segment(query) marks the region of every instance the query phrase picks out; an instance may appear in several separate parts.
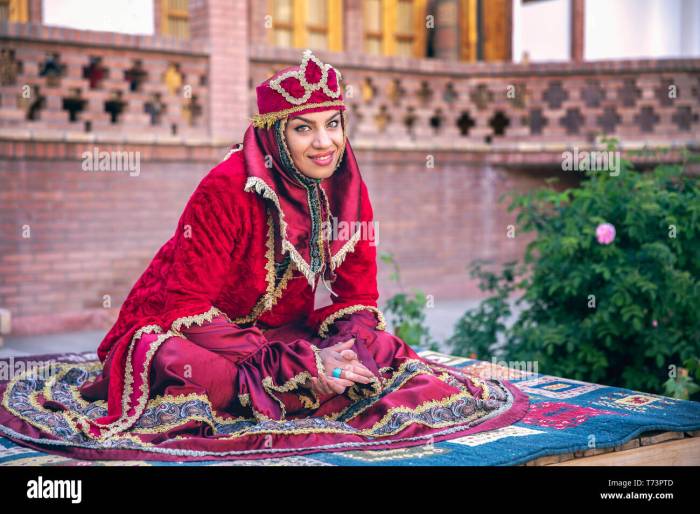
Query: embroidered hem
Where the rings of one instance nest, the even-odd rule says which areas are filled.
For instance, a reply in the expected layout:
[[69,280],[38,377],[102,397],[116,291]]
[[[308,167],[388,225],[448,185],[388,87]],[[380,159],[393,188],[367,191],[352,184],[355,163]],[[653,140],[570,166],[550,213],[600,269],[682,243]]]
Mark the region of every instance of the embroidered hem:
[[[82,412],[84,418],[97,417],[106,414],[104,406],[96,402],[77,401],[76,392],[84,383],[100,373],[100,362],[78,363],[59,363],[59,371],[50,386],[33,374],[38,368],[26,370],[10,381],[3,395],[2,406],[13,415],[59,440],[41,439],[42,444],[97,449],[120,449],[141,450],[190,456],[201,455],[255,454],[255,450],[223,452],[160,448],[157,444],[141,439],[139,435],[160,434],[195,421],[201,421],[211,427],[218,440],[233,440],[240,437],[269,434],[291,435],[304,434],[342,434],[377,438],[393,436],[414,422],[428,427],[448,430],[432,435],[436,436],[472,427],[475,422],[482,422],[502,414],[513,406],[514,400],[513,392],[500,380],[479,381],[483,392],[476,398],[458,378],[464,379],[465,375],[454,369],[438,373],[432,365],[419,359],[407,359],[398,369],[382,368],[389,375],[381,380],[386,384],[381,394],[361,399],[332,414],[319,418],[307,418],[291,420],[222,416],[216,413],[206,395],[198,393],[159,396],[148,401],[143,413],[132,427],[133,433],[115,435],[109,440],[80,437],[80,432],[65,411],[55,412],[39,404],[37,395],[49,388],[48,398],[64,403],[72,409]],[[392,407],[370,427],[359,429],[347,423],[378,402],[386,395],[401,388],[411,379],[421,374],[430,375],[458,388],[458,392],[441,399],[429,400],[414,407],[402,406]],[[486,407],[489,397],[499,401],[500,406],[489,411]],[[371,446],[379,443],[375,440],[362,443],[347,443],[351,446]],[[171,440],[188,440],[191,436],[177,435]],[[240,403],[246,403],[249,395],[239,395]],[[0,424],[0,432],[7,434],[8,428]],[[174,421],[170,412],[179,413]],[[44,366],[50,367],[56,363],[48,362]],[[165,408],[179,405],[180,409]],[[276,389],[283,389],[290,381]],[[466,404],[474,406],[465,410]],[[73,377],[65,378],[73,371]]]

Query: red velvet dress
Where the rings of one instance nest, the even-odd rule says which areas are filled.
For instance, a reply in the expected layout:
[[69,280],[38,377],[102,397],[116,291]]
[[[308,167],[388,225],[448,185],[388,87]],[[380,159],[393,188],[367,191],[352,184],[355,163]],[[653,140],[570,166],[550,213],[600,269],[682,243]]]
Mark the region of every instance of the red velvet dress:
[[[61,362],[48,378],[20,377],[7,384],[0,416],[4,434],[26,445],[81,458],[180,460],[250,459],[331,451],[383,449],[421,445],[506,426],[522,419],[528,408],[528,397],[506,380],[485,380],[426,360],[388,330],[378,305],[376,247],[364,238],[332,256],[338,264],[332,304],[315,310],[313,293],[305,275],[299,272],[294,261],[276,263],[275,206],[256,193],[244,170],[241,151],[234,151],[202,180],[184,210],[173,237],[161,247],[126,299],[117,321],[98,348],[99,363]],[[318,350],[355,336],[355,352],[376,377],[372,384],[357,384],[339,395],[318,397],[304,382],[324,372]],[[363,221],[373,221],[370,199],[362,184]]]

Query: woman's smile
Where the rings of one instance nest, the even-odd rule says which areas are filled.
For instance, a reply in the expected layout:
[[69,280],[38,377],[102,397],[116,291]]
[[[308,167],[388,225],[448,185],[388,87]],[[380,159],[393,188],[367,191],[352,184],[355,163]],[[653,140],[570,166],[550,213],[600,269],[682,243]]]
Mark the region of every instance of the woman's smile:
[[313,155],[309,157],[316,165],[321,166],[325,166],[330,165],[333,161],[335,154],[335,150],[330,150],[330,151],[323,153]]

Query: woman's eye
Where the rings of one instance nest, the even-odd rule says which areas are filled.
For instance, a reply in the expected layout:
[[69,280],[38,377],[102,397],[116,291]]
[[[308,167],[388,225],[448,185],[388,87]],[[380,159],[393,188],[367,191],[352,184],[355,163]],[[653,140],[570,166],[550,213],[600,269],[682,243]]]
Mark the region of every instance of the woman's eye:
[[[299,125],[301,126],[297,126],[294,130],[298,132],[305,132],[305,130],[300,130],[306,128],[311,128],[307,125]],[[334,121],[329,122],[329,126],[331,126],[331,128],[337,128],[340,121],[336,120],[332,120]]]

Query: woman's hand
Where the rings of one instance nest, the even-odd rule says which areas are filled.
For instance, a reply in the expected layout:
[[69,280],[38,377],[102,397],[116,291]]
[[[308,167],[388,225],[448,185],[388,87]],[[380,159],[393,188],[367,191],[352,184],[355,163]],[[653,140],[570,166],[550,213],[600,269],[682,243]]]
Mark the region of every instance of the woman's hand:
[[[375,378],[372,372],[359,361],[356,353],[350,348],[354,345],[355,339],[351,339],[320,350],[320,357],[327,374],[312,378],[307,385],[318,395],[327,395],[342,394],[347,387],[351,387],[355,383],[369,383]],[[332,377],[332,370],[337,367],[342,369],[341,378]]]

